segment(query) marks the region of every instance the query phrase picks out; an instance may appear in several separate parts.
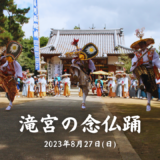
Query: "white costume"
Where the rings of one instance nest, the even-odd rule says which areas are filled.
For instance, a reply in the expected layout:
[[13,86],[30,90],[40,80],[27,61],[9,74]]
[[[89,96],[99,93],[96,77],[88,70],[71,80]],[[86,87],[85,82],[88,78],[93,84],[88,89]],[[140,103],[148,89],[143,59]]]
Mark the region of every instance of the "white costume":
[[[158,53],[154,50],[152,62],[152,66],[157,66],[155,67],[160,68],[160,62]],[[137,62],[138,59],[136,55],[135,55],[133,59],[132,60],[132,66],[130,70],[131,72],[136,68],[138,64],[137,63],[134,67],[133,65],[136,61]],[[142,59],[143,59],[143,62],[146,62],[142,64],[148,64],[149,66],[149,63],[148,54],[145,54]],[[143,51],[142,52],[143,55],[147,50]]]
[[[152,49],[152,52],[149,52],[144,55],[142,59],[142,63],[143,65],[147,65],[146,68],[152,68],[153,66],[157,66],[155,67],[160,68],[160,62],[158,53],[154,50],[156,49]],[[150,103],[150,102],[152,98],[152,94],[149,92],[147,92],[148,106],[147,104],[146,111],[150,111],[151,110]],[[137,65],[133,66],[133,65],[136,61],[137,63],[138,58],[137,57],[138,53],[136,56],[136,53],[133,59],[132,58],[132,66],[130,70],[130,71],[134,71],[134,70],[138,65],[138,63],[135,64]],[[152,58],[151,63],[152,61],[152,67],[149,63],[149,60],[150,62],[149,58],[153,57]],[[147,50],[146,49],[140,53],[143,55]],[[143,84],[142,78],[138,79],[140,80],[140,84]],[[133,73],[135,77],[137,76]],[[151,54],[148,54],[149,53]]]
[[[44,77],[43,78],[39,78],[38,81],[39,93],[41,91],[42,92],[46,92],[46,81]],[[40,85],[40,84],[41,84],[42,85]],[[41,86],[41,89],[40,87]]]
[[121,85],[124,85],[124,92],[128,92],[128,77],[124,77],[126,78],[123,78],[122,82],[123,80],[123,84]]
[[26,82],[29,86],[30,84],[30,91],[33,92],[34,92],[34,79],[31,77],[27,79]]
[[[16,78],[20,77],[20,78],[24,77],[22,75],[22,68],[20,64],[15,60],[13,60],[13,64],[15,73],[14,77]],[[6,64],[5,62],[2,66],[1,64],[0,70],[5,71],[5,67],[7,67],[7,72],[10,73],[9,69],[10,71],[10,66],[7,64],[9,64],[8,60],[6,60]],[[6,56],[2,56],[0,59],[0,60],[4,58]],[[12,72],[11,73],[12,75]]]
[[116,92],[116,85],[115,80],[110,80],[108,83],[108,90],[110,93],[110,85],[112,89],[112,92]]
[[127,98],[129,96],[128,93],[128,77],[124,77],[123,79],[122,77],[122,86],[124,87],[123,92],[123,97]]
[[70,82],[70,78],[68,76],[66,79],[65,77],[62,81],[64,82],[62,83],[67,83],[69,87]]
[[118,97],[122,97],[122,78],[118,78],[117,81],[117,89],[116,94]]
[[28,88],[28,84],[25,82],[28,80],[24,80],[22,81],[23,83],[22,96],[27,96]]

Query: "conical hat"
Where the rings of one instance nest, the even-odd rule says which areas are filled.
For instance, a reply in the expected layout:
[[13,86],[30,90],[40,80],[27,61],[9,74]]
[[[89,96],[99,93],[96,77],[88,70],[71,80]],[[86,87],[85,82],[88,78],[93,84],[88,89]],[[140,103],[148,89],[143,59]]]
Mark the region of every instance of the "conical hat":
[[122,76],[122,74],[121,73],[117,73],[116,76]]
[[33,76],[35,74],[33,73],[28,73],[27,76]]
[[123,75],[128,75],[125,73],[125,72],[121,74]]
[[42,76],[47,76],[44,74],[40,74],[39,77]]
[[49,79],[48,82],[53,82],[53,79]]
[[116,73],[120,73],[120,74],[125,72],[121,70],[117,70]]
[[114,76],[110,76],[106,78],[110,79],[108,78],[112,79],[116,79],[115,78]]
[[39,73],[46,73],[48,71],[46,70],[38,70]]
[[70,75],[72,74],[69,74],[65,73],[65,74],[60,77],[72,76]]
[[141,48],[139,45],[140,42],[146,42],[146,47],[148,47],[150,45],[155,43],[153,38],[149,38],[143,39],[144,33],[143,34],[144,28],[142,28],[141,31],[138,29],[136,31],[136,36],[141,39],[137,41],[132,44],[131,44],[130,48],[135,49],[137,50]]

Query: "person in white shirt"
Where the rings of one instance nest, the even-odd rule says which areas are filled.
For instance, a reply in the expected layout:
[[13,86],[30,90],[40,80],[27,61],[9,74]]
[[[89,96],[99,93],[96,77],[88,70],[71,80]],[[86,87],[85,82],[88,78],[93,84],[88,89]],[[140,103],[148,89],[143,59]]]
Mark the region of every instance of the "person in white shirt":
[[160,79],[160,76],[158,72],[158,68],[160,68],[160,63],[159,56],[155,49],[154,50],[151,46],[149,49],[147,47],[150,45],[155,43],[154,40],[155,39],[150,38],[142,39],[144,35],[143,32],[143,30],[141,31],[137,29],[136,32],[136,36],[141,39],[137,41],[132,44],[131,47],[132,49],[136,50],[134,58],[132,60],[132,66],[130,70],[131,71],[133,71],[134,75],[139,81],[140,85],[140,89],[144,90],[144,86],[147,93],[147,97],[148,103],[147,101],[146,111],[150,111],[151,109],[150,100],[151,102],[152,96],[158,99],[158,92],[157,85],[155,81],[155,77],[156,79]]
[[119,72],[116,76],[117,76],[117,85],[116,96],[121,97],[122,97],[122,76]]
[[34,79],[30,76],[33,76],[33,73],[28,73],[27,75],[28,79],[26,81],[28,87],[27,92],[27,97],[30,98],[34,98]]
[[116,97],[116,90],[115,77],[111,76],[113,77],[108,77],[109,79],[108,86],[108,90],[109,94],[108,95],[110,98],[115,97]]
[[61,76],[66,78],[63,79],[64,87],[64,94],[62,94],[66,97],[69,97],[70,95],[70,88],[69,87],[70,83],[70,79],[71,78],[67,77],[72,75],[66,73],[63,75]]
[[131,76],[130,85],[129,94],[130,98],[134,97],[135,99],[136,95],[136,86],[137,86],[135,77],[133,76],[135,75],[129,75]]
[[44,97],[46,92],[46,81],[44,77],[45,75],[44,74],[40,74],[40,78],[38,80],[39,94],[40,98]]
[[121,74],[123,75],[122,82],[123,93],[122,91],[123,95],[124,96],[122,97],[127,98],[129,97],[128,84],[128,76],[127,78],[126,73]]
[[27,94],[28,90],[27,92],[28,88],[27,83],[26,84],[27,78],[26,78],[21,82],[23,82],[22,95],[23,96],[25,96],[26,98]]

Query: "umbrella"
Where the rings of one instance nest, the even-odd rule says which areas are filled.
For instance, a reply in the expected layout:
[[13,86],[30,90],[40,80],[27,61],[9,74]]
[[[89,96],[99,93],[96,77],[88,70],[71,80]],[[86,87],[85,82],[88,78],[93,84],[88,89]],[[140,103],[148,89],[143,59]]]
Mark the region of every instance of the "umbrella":
[[109,75],[108,72],[102,71],[97,71],[90,74],[102,75]]

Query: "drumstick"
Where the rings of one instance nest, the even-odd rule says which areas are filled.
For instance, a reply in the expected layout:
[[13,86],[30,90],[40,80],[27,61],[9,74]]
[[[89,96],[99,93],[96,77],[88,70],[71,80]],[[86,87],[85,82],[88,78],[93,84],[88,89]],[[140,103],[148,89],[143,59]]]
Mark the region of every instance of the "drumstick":
[[152,45],[141,57],[136,61],[138,62],[134,62],[136,63],[132,66],[135,66],[136,64],[137,63],[138,63],[145,54],[149,52],[147,51],[150,51],[153,47]]

